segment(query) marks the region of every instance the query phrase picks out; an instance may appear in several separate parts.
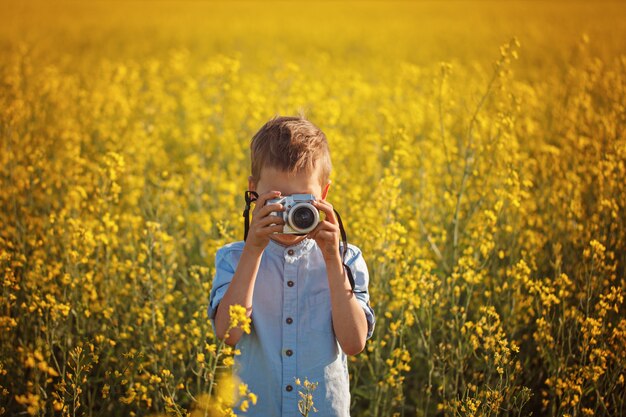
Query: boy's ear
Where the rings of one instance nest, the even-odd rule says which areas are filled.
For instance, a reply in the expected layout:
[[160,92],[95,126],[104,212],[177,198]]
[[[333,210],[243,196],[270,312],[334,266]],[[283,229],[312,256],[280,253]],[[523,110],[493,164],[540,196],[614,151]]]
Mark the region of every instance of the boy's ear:
[[322,200],[325,200],[327,196],[331,183],[330,179],[324,188],[322,192]]
[[251,174],[248,178],[248,190],[251,191],[255,191],[256,189],[256,185],[253,180],[253,176]]

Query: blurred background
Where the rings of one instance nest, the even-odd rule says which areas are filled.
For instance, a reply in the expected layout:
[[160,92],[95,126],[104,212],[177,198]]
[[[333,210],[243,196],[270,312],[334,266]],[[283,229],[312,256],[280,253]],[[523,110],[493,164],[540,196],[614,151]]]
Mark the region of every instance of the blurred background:
[[[625,279],[626,123],[626,8],[622,2],[546,1],[280,1],[0,1],[0,415],[228,415],[252,408],[258,399],[229,375],[236,351],[216,340],[206,314],[217,248],[243,237],[242,211],[249,172],[249,140],[271,116],[303,113],[328,136],[334,168],[329,200],[342,215],[350,242],[362,249],[370,275],[370,297],[377,316],[376,332],[362,353],[349,359],[354,416],[622,415],[626,406],[624,383],[626,348]],[[313,392],[314,403],[324,396]]]

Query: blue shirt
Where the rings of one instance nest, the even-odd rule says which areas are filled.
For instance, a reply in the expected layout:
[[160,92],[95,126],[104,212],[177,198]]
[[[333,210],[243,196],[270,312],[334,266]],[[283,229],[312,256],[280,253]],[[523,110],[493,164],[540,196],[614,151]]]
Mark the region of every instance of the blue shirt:
[[[253,294],[250,334],[243,333],[236,347],[242,354],[235,356],[234,372],[258,398],[256,405],[251,405],[248,412],[238,415],[271,417],[275,416],[298,417],[299,389],[304,389],[294,383],[296,378],[319,383],[313,394],[314,407],[319,411],[311,414],[320,417],[349,417],[350,396],[347,358],[337,341],[332,324],[330,293],[325,263],[320,248],[313,239],[306,238],[295,245],[285,246],[271,240],[263,252]],[[241,241],[225,245],[216,252],[216,272],[210,294],[208,314],[214,329],[216,309],[226,291],[235,271],[245,243]],[[355,290],[368,290],[369,277],[366,264],[358,247],[349,244],[345,263],[351,269],[355,282]],[[369,304],[369,293],[354,293],[364,310],[368,324],[367,339],[371,337],[375,322],[374,312]]]

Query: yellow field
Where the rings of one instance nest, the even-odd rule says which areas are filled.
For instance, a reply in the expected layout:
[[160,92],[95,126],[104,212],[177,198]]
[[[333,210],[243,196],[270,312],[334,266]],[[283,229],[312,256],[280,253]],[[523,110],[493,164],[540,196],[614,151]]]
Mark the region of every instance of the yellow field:
[[626,309],[624,305],[626,250],[626,6],[619,2],[268,2],[131,2],[0,2],[0,414],[117,416],[162,414],[210,416],[254,406],[254,392],[229,400],[232,351],[215,339],[206,315],[215,251],[226,242],[243,239],[243,195],[249,173],[249,139],[269,117],[303,112],[329,137],[334,167],[329,199],[345,220],[350,241],[362,248],[369,268],[372,303],[377,315],[376,330],[365,351],[351,360],[352,416],[485,416],[492,415],[609,416],[626,415]]

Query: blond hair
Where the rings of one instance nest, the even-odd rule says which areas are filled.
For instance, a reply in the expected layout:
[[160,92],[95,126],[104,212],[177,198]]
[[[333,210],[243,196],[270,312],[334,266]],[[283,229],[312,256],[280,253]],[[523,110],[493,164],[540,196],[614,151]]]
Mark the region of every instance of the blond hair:
[[258,183],[262,167],[272,167],[290,173],[296,173],[306,171],[312,171],[315,167],[320,166],[320,182],[322,187],[328,183],[332,167],[329,148],[326,136],[320,129],[302,115],[297,116],[276,116],[265,123],[253,137],[250,144],[251,158],[251,174],[253,183]]

